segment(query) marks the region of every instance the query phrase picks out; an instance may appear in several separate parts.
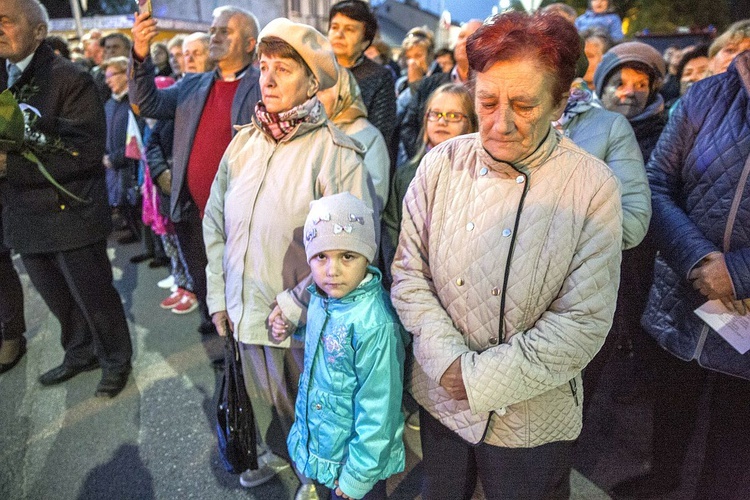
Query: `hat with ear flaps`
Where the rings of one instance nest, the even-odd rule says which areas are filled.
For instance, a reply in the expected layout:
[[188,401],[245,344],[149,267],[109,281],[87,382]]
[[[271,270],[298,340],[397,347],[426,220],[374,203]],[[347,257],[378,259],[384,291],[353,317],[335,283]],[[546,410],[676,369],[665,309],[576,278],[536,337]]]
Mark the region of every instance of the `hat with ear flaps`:
[[276,37],[287,43],[298,53],[308,66],[318,82],[318,90],[323,90],[332,87],[338,79],[338,70],[335,55],[328,39],[314,28],[308,25],[297,23],[285,18],[277,18],[267,24],[259,34],[258,41],[262,42],[264,37]]
[[602,96],[604,88],[612,72],[630,63],[638,63],[648,68],[651,74],[652,81],[660,81],[665,77],[666,71],[666,66],[662,56],[656,49],[642,42],[626,42],[617,45],[608,50],[604,55],[594,74],[594,84],[597,95]]

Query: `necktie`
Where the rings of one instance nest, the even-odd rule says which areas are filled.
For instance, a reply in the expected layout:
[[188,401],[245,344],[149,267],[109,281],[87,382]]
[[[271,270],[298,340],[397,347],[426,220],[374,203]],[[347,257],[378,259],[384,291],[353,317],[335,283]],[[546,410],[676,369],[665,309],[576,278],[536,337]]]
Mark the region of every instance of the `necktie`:
[[15,82],[19,79],[22,73],[21,69],[15,64],[11,63],[8,67],[8,88],[12,87]]

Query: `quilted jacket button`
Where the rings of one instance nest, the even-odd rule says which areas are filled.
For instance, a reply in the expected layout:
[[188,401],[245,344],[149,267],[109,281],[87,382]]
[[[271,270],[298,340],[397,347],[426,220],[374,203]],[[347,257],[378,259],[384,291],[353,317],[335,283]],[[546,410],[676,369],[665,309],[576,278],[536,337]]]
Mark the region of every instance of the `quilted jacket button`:
[[456,281],[456,285],[458,286],[462,286],[464,284],[464,280],[462,278],[458,278]]
[[501,409],[496,410],[497,415],[502,416],[504,416],[507,412],[506,408],[504,407],[499,408]]
[[481,176],[485,176],[488,172],[488,169],[486,167],[482,167],[479,172]]
[[320,410],[322,409],[322,405],[318,403],[319,404],[315,404],[315,408],[316,410]]
[[506,228],[502,232],[502,236],[504,237],[508,237],[510,236],[512,232],[511,230]]
[[489,343],[492,345],[497,345],[498,343],[498,338],[496,337],[490,337],[489,339]]
[[468,224],[467,222],[466,229],[467,231],[471,231],[473,230],[475,226],[473,222],[469,222]]
[[523,183],[525,181],[525,177],[523,175],[519,175],[518,177],[517,175],[516,182],[519,184]]
[[493,296],[497,296],[501,293],[500,292],[499,288],[495,287],[493,289],[492,287],[491,293]]

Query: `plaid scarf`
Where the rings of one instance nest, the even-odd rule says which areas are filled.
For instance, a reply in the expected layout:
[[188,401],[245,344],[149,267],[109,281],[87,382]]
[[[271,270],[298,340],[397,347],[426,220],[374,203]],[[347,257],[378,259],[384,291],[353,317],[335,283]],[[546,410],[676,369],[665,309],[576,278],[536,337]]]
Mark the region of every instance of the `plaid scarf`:
[[265,105],[260,101],[256,104],[255,115],[263,131],[270,135],[278,142],[287,137],[294,131],[298,124],[306,122],[315,122],[320,118],[322,106],[317,97],[314,96],[301,104],[281,113],[272,113],[267,111]]

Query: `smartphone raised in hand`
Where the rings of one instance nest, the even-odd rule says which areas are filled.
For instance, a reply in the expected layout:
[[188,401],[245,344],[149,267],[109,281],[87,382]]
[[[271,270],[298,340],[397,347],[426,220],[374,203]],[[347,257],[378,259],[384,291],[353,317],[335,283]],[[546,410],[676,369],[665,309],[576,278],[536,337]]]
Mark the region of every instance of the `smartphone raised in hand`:
[[149,13],[147,14],[152,15],[153,10],[151,0],[136,0],[137,4],[138,2],[139,10],[140,14]]

